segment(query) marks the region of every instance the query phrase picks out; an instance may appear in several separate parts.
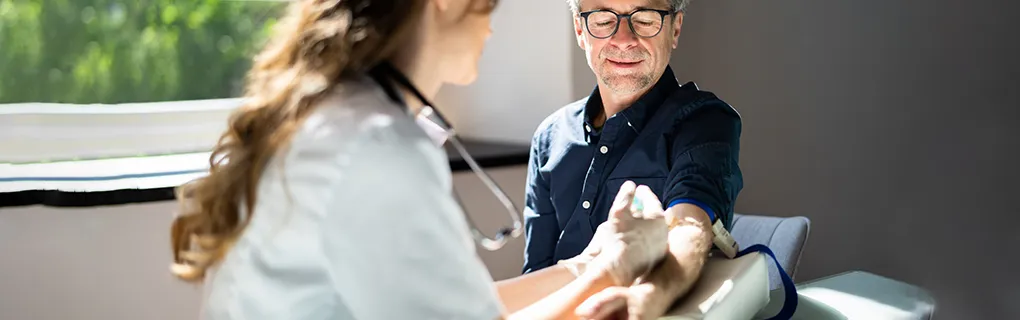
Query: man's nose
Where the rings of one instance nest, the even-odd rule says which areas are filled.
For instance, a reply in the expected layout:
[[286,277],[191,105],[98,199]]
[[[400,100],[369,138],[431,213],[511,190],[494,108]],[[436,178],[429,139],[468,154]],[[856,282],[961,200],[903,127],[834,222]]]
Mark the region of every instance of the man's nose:
[[610,43],[618,47],[623,48],[627,48],[632,47],[637,45],[637,37],[634,33],[630,26],[630,22],[629,18],[625,18],[620,20],[617,32],[610,38]]

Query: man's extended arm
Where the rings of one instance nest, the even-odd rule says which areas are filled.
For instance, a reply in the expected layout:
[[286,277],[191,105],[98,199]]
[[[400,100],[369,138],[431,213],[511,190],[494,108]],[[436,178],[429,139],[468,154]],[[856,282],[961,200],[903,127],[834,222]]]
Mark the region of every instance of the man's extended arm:
[[684,131],[678,133],[671,150],[673,162],[662,199],[667,205],[666,216],[678,218],[679,224],[668,233],[669,254],[649,275],[630,288],[614,288],[585,304],[603,309],[618,309],[622,300],[627,302],[629,313],[639,313],[638,319],[661,316],[677,298],[687,293],[700,275],[712,245],[712,218],[722,221],[728,228],[731,224],[733,208],[737,195],[742,187],[742,176],[738,166],[739,140],[741,126],[739,115],[719,100],[717,104],[705,106],[684,120]]
[[737,195],[742,187],[742,176],[738,165],[739,141],[741,126],[739,115],[725,103],[717,100],[713,104],[704,106],[684,120],[684,129],[673,143],[673,162],[665,194],[662,200],[668,205],[666,212],[667,218],[676,218],[679,224],[669,232],[670,259],[644,281],[663,291],[662,296],[668,298],[668,303],[688,291],[699,276],[712,246],[712,224],[717,220],[721,220],[727,226],[731,225],[733,208]]

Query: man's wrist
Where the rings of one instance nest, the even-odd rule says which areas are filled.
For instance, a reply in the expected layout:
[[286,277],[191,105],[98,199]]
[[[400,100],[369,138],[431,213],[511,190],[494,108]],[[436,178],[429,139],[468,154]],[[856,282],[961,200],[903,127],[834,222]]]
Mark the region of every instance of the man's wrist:
[[688,278],[688,272],[684,272],[684,267],[677,261],[676,256],[669,254],[646,276],[641,281],[638,285],[649,287],[645,290],[652,290],[655,296],[672,301],[687,291],[685,289],[694,281]]
[[668,312],[670,307],[683,295],[672,287],[669,283],[661,284],[657,282],[644,282],[633,285],[628,289],[633,296],[641,297],[643,308],[645,313],[652,314],[660,316]]

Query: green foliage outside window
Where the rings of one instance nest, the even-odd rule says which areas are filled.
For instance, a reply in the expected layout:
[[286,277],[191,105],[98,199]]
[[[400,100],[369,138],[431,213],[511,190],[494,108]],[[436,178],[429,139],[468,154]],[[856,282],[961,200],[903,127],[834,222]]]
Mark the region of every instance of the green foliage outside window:
[[236,97],[241,93],[244,75],[251,64],[251,59],[267,38],[271,28],[286,6],[283,1],[217,0],[0,0],[0,103],[44,102],[63,103],[116,103],[207,99]]

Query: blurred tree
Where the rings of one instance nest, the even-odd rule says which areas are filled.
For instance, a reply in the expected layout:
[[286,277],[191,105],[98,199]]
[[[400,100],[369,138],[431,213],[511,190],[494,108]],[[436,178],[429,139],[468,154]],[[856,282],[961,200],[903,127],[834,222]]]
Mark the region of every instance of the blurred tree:
[[115,103],[204,99],[236,97],[241,93],[244,77],[253,56],[265,41],[273,24],[286,6],[286,1],[214,0],[0,0],[0,103],[37,102],[82,103]]

